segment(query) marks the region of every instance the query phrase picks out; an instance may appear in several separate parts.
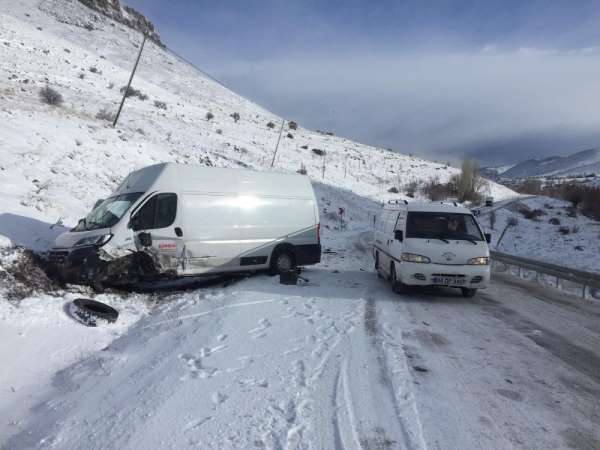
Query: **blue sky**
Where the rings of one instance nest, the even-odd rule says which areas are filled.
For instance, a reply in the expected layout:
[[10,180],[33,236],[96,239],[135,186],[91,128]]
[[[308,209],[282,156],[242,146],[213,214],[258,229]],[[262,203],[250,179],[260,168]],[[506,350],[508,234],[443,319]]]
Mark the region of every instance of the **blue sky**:
[[525,158],[567,153],[600,145],[600,2],[584,1],[336,1],[288,1],[264,0],[260,2],[160,0],[131,0],[125,2],[145,13],[157,26],[165,43],[237,91],[278,114],[312,128],[324,129],[370,144],[422,155],[434,159],[456,161],[466,155],[476,156],[484,164],[507,163]]

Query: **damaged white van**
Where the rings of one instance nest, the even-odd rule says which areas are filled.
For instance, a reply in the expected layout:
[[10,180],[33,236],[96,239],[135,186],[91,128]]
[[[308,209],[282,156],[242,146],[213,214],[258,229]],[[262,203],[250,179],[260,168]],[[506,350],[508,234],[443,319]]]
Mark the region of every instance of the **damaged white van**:
[[399,292],[407,285],[422,286],[434,285],[460,288],[464,297],[473,297],[478,289],[487,287],[490,277],[490,258],[488,244],[492,237],[482,232],[475,218],[470,210],[454,203],[441,202],[421,203],[394,202],[385,205],[376,223],[374,238],[373,254],[375,259],[375,269],[380,277],[385,277],[391,281],[394,291]]
[[275,273],[290,270],[297,266],[319,263],[321,256],[319,212],[314,192],[308,176],[164,163],[147,167],[130,174],[110,197],[97,203],[93,210],[71,230],[59,236],[49,254],[50,266],[65,279],[75,278],[93,284],[131,284],[143,279],[205,275],[232,272],[244,272],[268,269]]

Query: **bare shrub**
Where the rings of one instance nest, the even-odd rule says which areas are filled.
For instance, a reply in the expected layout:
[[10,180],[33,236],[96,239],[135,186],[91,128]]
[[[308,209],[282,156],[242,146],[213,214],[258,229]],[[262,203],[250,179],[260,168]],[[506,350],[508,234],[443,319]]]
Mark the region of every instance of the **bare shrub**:
[[294,121],[290,121],[288,124],[289,129],[293,130],[297,130],[298,126],[296,122]]
[[573,234],[575,234],[579,233],[580,229],[578,225],[574,225],[571,230],[572,235]]
[[301,164],[300,169],[297,170],[297,173],[304,175],[306,175],[307,174],[307,170],[305,165],[302,162]]
[[167,106],[166,102],[157,100],[154,101],[154,106],[159,109],[166,110],[167,110]]
[[308,145],[302,145],[301,148],[306,150],[307,148],[308,150]]
[[57,291],[59,287],[46,273],[45,268],[46,264],[39,256],[28,250],[20,249],[6,249],[3,251],[15,252],[13,262],[0,272],[0,288],[6,286],[5,297],[9,301],[17,303],[21,300],[34,294],[41,293],[51,293]]
[[240,119],[240,114],[237,112],[235,112],[230,115],[233,118],[235,123],[237,123]]
[[205,118],[206,116],[206,120],[209,121],[213,119],[214,117],[214,116],[211,112],[207,112]]
[[97,68],[98,67],[92,66],[90,68],[89,66],[89,71],[92,73],[100,75],[102,74],[102,71]]
[[267,127],[271,129],[275,128],[275,124],[271,121],[270,120],[267,124]]
[[415,181],[409,182],[405,189],[405,192],[408,197],[413,198],[418,188],[418,183]]
[[519,212],[524,218],[535,221],[539,221],[539,217],[546,214],[543,210],[539,209],[534,209],[532,210],[526,207],[521,207],[523,208],[519,208]]
[[554,217],[549,219],[549,223],[555,225],[560,225],[560,220],[558,218]]
[[399,189],[397,187],[393,186],[388,189],[389,194],[390,193],[394,193],[395,194],[399,193]]
[[115,116],[112,112],[105,108],[103,108],[97,112],[96,117],[97,119],[106,121],[113,122],[115,118]]
[[566,226],[560,226],[558,230],[562,235],[566,235],[570,234],[571,230]]
[[507,226],[512,227],[514,227],[518,225],[518,220],[515,216],[511,216],[508,220],[507,222]]
[[64,102],[62,95],[58,91],[48,86],[44,86],[46,87],[41,88],[39,92],[40,98],[43,103],[54,106],[61,106]]
[[288,132],[286,137],[290,139],[293,139],[294,138],[293,134],[289,133]]
[[437,201],[444,200],[449,197],[452,196],[453,192],[452,186],[449,184],[441,184],[438,178],[432,178],[425,183],[421,189],[422,193],[428,198],[432,201]]
[[320,149],[316,148],[313,148],[312,151],[315,154],[319,156],[324,156],[326,154],[325,150]]
[[542,186],[541,180],[534,178],[528,178],[516,187],[517,192],[525,194],[538,195],[540,194]]
[[479,175],[479,165],[475,160],[465,159],[462,164],[461,173],[452,177],[451,182],[456,192],[459,202],[470,201],[477,204],[481,203],[483,196],[478,192],[484,184],[484,180]]
[[585,188],[579,185],[575,184],[566,184],[561,187],[561,197],[572,204],[573,208],[577,208],[584,200],[584,194]]
[[125,95],[127,98],[132,97],[139,97],[137,98],[143,101],[148,99],[148,95],[144,94],[139,90],[134,88],[133,86],[129,86],[129,89],[125,86],[120,88],[120,93],[125,93],[126,89],[127,89],[127,93]]

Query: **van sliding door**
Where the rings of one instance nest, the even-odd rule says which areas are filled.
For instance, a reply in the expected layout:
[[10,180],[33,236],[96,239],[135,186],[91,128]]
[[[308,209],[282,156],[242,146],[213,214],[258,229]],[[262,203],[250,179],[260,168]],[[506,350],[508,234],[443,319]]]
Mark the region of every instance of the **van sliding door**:
[[[185,254],[186,273],[190,274],[210,272],[245,270],[262,265],[266,265],[274,244],[291,235],[302,235],[303,231],[315,226],[314,200],[306,199],[263,197],[248,195],[215,195],[195,193],[184,193],[182,197],[183,207],[185,211],[183,228],[187,230]],[[252,264],[246,265],[247,260]]]

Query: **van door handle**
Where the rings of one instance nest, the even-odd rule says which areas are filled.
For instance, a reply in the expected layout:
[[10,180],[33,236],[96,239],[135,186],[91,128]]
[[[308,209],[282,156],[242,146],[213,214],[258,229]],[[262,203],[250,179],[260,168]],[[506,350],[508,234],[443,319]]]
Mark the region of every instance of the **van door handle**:
[[181,228],[177,227],[174,229],[176,236],[181,237],[183,236],[183,233]]

